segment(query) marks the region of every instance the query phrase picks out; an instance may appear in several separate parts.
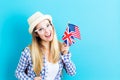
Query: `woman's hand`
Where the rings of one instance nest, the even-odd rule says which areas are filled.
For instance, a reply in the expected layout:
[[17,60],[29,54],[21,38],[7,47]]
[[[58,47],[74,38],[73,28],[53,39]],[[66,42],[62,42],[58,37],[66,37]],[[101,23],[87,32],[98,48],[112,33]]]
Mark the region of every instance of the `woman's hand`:
[[61,51],[63,55],[67,54],[69,50],[69,46],[67,46],[64,42],[61,47]]
[[42,78],[40,77],[35,77],[34,80],[42,80]]

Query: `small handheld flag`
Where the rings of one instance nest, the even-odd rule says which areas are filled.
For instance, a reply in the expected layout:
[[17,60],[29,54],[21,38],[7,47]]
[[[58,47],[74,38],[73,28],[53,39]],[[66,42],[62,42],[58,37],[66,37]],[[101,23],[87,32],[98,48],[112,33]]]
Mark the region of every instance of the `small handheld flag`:
[[81,39],[79,28],[79,27],[73,24],[68,23],[68,25],[66,31],[65,31],[63,36],[62,39],[63,41],[64,39],[64,43],[65,43],[69,46],[70,46],[75,42],[74,39],[75,38]]

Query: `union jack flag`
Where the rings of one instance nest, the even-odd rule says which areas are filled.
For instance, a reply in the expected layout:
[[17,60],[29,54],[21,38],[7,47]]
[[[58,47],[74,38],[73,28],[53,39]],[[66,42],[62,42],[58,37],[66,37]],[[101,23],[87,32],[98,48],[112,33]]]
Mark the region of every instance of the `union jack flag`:
[[68,24],[68,26],[65,32],[64,33],[63,38],[62,36],[62,40],[64,40],[64,44],[65,42],[68,46],[72,46],[70,45],[73,44],[75,42],[74,39],[75,38],[81,39],[80,34],[79,27],[73,24]]

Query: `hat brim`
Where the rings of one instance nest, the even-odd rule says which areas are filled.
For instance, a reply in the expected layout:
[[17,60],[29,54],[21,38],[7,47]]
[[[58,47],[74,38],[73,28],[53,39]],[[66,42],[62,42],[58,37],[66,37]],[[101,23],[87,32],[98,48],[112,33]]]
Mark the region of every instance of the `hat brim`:
[[42,17],[40,17],[35,20],[30,26],[29,29],[29,33],[32,33],[33,31],[33,30],[37,24],[46,19],[50,20],[52,24],[52,17],[49,15],[45,15]]

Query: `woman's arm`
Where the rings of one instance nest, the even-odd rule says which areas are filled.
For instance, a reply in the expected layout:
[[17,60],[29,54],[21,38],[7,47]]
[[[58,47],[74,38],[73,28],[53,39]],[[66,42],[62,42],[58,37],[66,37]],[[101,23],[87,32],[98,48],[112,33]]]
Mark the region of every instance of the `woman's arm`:
[[69,53],[67,54],[62,55],[62,59],[63,61],[64,67],[66,71],[69,75],[75,75],[76,73],[76,68],[74,64],[72,62],[70,56],[71,58],[71,53],[67,52]]
[[74,64],[72,63],[71,58],[71,53],[69,53],[69,46],[67,46],[64,42],[61,47],[61,50],[62,54],[61,55],[64,66],[65,69],[67,73],[71,75],[75,75],[76,71],[76,68]]
[[29,55],[27,54],[31,54],[28,52],[30,52],[28,47],[26,47],[22,52],[18,65],[15,73],[16,73],[16,77],[20,80],[31,80],[31,78],[30,78],[26,75],[25,71],[28,65],[28,59]]

